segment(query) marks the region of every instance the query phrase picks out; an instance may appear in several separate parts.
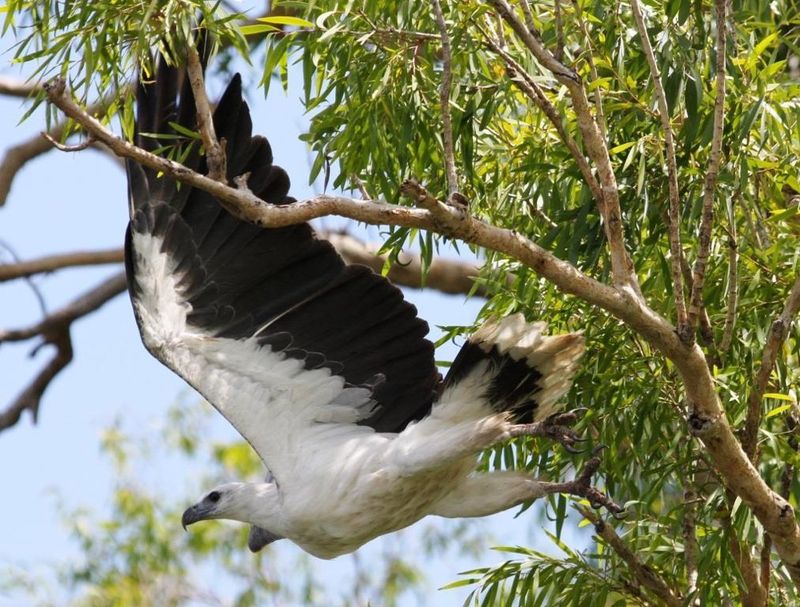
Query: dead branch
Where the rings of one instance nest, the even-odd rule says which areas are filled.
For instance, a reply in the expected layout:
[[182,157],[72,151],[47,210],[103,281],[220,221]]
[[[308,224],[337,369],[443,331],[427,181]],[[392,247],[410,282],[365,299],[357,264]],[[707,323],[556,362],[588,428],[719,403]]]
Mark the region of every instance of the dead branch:
[[[468,294],[474,291],[475,295],[484,297],[488,295],[483,287],[476,286],[475,281],[480,273],[480,267],[471,263],[437,258],[432,261],[423,286],[421,258],[417,255],[403,252],[399,255],[398,262],[391,265],[387,276],[395,285],[413,288],[430,288],[448,294]],[[327,233],[319,235],[330,241],[348,264],[359,264],[369,266],[375,273],[380,273],[387,259],[386,255],[379,254],[380,247],[375,244],[364,243],[350,235],[339,233]]]
[[575,507],[582,516],[594,524],[597,533],[628,566],[634,577],[640,585],[646,588],[670,607],[678,607],[683,605],[682,598],[674,593],[670,587],[657,572],[643,562],[607,522],[589,508],[576,503]]
[[114,263],[120,263],[123,259],[123,249],[111,249],[98,251],[79,251],[63,254],[52,255],[32,260],[0,265],[0,282],[31,276],[36,274],[52,272],[63,268]]
[[42,342],[35,347],[32,354],[36,353],[43,345],[50,344],[55,346],[57,352],[32,381],[0,416],[0,432],[16,424],[25,410],[31,411],[34,423],[37,421],[39,408],[42,396],[53,379],[71,362],[73,354],[70,332],[72,322],[96,310],[126,288],[125,272],[120,272],[108,279],[35,325],[21,329],[0,331],[0,343],[7,341],[22,341],[35,337],[41,337]]
[[669,195],[669,216],[668,229],[671,257],[671,268],[678,335],[689,344],[694,338],[693,327],[689,325],[684,295],[684,287],[681,269],[681,260],[682,254],[680,230],[680,204],[676,155],[668,105],[659,70],[638,0],[631,0],[631,6],[643,49],[650,68],[664,136],[665,153],[667,162]]
[[714,202],[718,174],[720,169],[725,109],[724,97],[725,97],[727,0],[715,0],[716,14],[716,95],[714,109],[712,144],[703,192],[703,207],[700,227],[698,235],[699,247],[693,270],[694,283],[692,288],[688,316],[689,323],[692,329],[697,326],[697,321],[700,311],[704,307],[703,296],[703,288],[705,280],[706,266],[710,252],[711,236],[714,214]]
[[197,187],[216,197],[235,216],[263,227],[281,227],[327,215],[337,215],[376,225],[392,225],[424,229],[504,254],[526,265],[565,293],[574,295],[591,304],[602,308],[637,332],[674,363],[683,380],[689,412],[689,428],[693,435],[701,439],[719,475],[750,509],[771,537],[778,553],[794,580],[800,583],[800,530],[791,505],[766,484],[744,452],[732,429],[723,409],[704,354],[698,346],[685,344],[678,338],[673,326],[649,307],[630,288],[615,288],[597,281],[515,231],[496,227],[439,201],[436,215],[425,209],[404,207],[380,201],[367,201],[345,197],[323,195],[288,205],[267,205],[249,192],[241,191],[197,173],[171,160],[159,157],[120,139],[80,108],[66,91],[63,81],[55,80],[46,86],[49,100],[117,153],[193,187]]
[[20,80],[0,75],[0,95],[25,98],[30,97],[41,90],[39,83]]
[[[54,146],[53,142],[63,140],[67,126],[66,121],[54,126],[47,134],[38,134],[8,149],[0,163],[0,206],[4,205],[7,199],[14,179],[22,167],[27,163],[41,155],[52,150]],[[102,114],[106,112],[111,103],[125,91],[109,94],[87,108],[86,112],[92,115]],[[109,150],[105,145],[99,144],[90,137],[93,147],[107,154],[117,162],[119,157]],[[30,86],[41,87],[38,84]]]
[[449,36],[447,31],[447,27],[439,0],[432,0],[436,23],[440,31],[442,58],[442,79],[440,85],[440,98],[445,169],[449,200],[458,190],[458,178],[455,166],[455,156],[450,108],[450,91],[452,79],[452,60]]
[[800,274],[796,279],[781,313],[773,322],[762,354],[761,365],[757,373],[753,388],[748,398],[748,404],[744,430],[742,436],[742,444],[746,453],[751,460],[756,461],[757,451],[758,432],[761,424],[763,404],[763,396],[777,359],[779,351],[785,340],[792,322],[800,309]]

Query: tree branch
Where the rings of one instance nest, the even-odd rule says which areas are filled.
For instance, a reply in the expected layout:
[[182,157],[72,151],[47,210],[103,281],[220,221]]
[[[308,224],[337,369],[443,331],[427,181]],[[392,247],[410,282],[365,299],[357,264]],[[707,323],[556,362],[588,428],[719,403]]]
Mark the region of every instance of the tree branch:
[[0,95],[25,98],[30,97],[42,89],[38,83],[20,80],[0,75]]
[[78,251],[64,254],[52,255],[32,260],[0,265],[0,282],[26,277],[41,273],[46,273],[68,267],[118,263],[123,261],[123,249],[111,249],[98,251]]
[[36,353],[45,343],[56,346],[56,353],[29,385],[24,389],[5,411],[0,414],[0,431],[15,425],[25,410],[30,410],[35,424],[37,420],[40,402],[45,391],[57,374],[69,364],[73,355],[70,331],[71,324],[77,319],[90,314],[126,288],[125,272],[121,272],[108,279],[35,325],[21,329],[0,331],[0,343],[7,341],[23,341],[40,335],[42,342],[35,347],[32,354]]
[[726,60],[726,17],[727,0],[715,0],[717,33],[716,40],[716,94],[714,110],[712,144],[703,192],[703,208],[699,233],[699,247],[693,270],[693,284],[688,314],[688,321],[693,331],[697,325],[697,321],[700,311],[704,307],[703,294],[707,261],[710,253],[711,236],[714,214],[713,208],[717,179],[720,167],[722,142],[724,129]]
[[724,359],[727,354],[732,342],[735,323],[737,314],[738,298],[738,243],[737,230],[734,211],[734,206],[741,202],[741,191],[737,190],[728,206],[728,275],[726,315],[719,349],[720,357]]
[[448,200],[458,191],[458,178],[455,166],[455,156],[450,107],[450,91],[452,79],[452,60],[450,42],[447,27],[439,0],[432,0],[436,23],[440,31],[442,58],[442,80],[440,84],[440,99],[442,122],[444,157],[444,161],[448,193]]
[[669,199],[669,219],[668,228],[671,257],[671,268],[678,334],[684,342],[689,343],[694,340],[693,328],[689,325],[684,296],[684,287],[681,268],[682,253],[680,231],[680,204],[676,156],[668,106],[659,68],[653,50],[638,0],[631,0],[631,5],[637,29],[642,42],[642,47],[651,71],[663,131],[668,173]]
[[763,396],[777,359],[779,351],[785,340],[792,322],[800,309],[800,275],[798,275],[780,314],[773,322],[762,354],[761,365],[757,373],[753,388],[748,398],[747,413],[742,438],[742,445],[749,458],[754,462],[757,458],[757,450],[758,432],[761,424],[763,404]]
[[[480,273],[480,266],[460,261],[435,258],[431,263],[423,286],[448,294],[474,294],[483,297],[489,296],[484,288],[475,285],[475,281]],[[323,233],[321,237],[329,240],[348,264],[359,264],[368,266],[377,273],[381,272],[388,256],[379,254],[379,246],[363,242],[345,233]],[[400,254],[398,263],[392,264],[387,276],[395,285],[413,288],[423,288],[422,264],[418,255],[403,252]]]
[[503,49],[501,45],[482,27],[476,23],[477,28],[481,33],[487,46],[499,56],[504,62],[512,83],[524,93],[536,106],[540,108],[553,125],[562,141],[570,152],[574,159],[585,181],[592,192],[597,204],[602,206],[603,192],[593,173],[591,168],[583,153],[574,139],[564,127],[561,116],[537,83],[511,55]]
[[634,295],[640,298],[641,294],[632,260],[625,247],[623,227],[618,188],[608,149],[602,134],[593,116],[583,83],[577,72],[556,59],[554,55],[544,47],[539,34],[535,29],[527,27],[520,19],[506,0],[489,0],[497,11],[539,62],[552,73],[558,81],[565,85],[570,95],[579,128],[583,137],[587,152],[597,168],[602,186],[602,202],[599,206],[609,247],[613,283],[617,288],[629,288]]
[[[19,171],[25,164],[43,154],[52,150],[54,146],[50,141],[62,141],[67,128],[66,122],[62,122],[51,129],[46,135],[38,134],[25,141],[7,149],[3,158],[0,162],[0,206],[4,205],[8,197],[14,179]],[[111,103],[125,92],[114,92],[100,99],[85,110],[90,115],[102,114],[107,111]],[[118,160],[117,156],[102,144],[98,145],[93,141],[93,147],[107,154],[112,158]],[[41,85],[31,85],[32,90],[38,90]]]
[[575,507],[582,516],[594,524],[597,533],[628,566],[634,577],[640,585],[646,588],[670,607],[678,607],[683,605],[682,598],[674,593],[669,586],[654,569],[643,563],[612,527],[605,522],[599,515],[582,505],[576,504]]
[[223,183],[227,181],[227,173],[225,151],[217,139],[214,127],[211,108],[205,88],[202,63],[197,51],[193,46],[189,45],[187,49],[187,67],[186,72],[194,95],[196,108],[197,124],[205,152],[209,178]]
[[684,383],[688,408],[690,432],[702,440],[717,471],[731,490],[741,497],[773,539],[776,549],[795,581],[800,582],[800,531],[791,504],[769,488],[745,454],[725,415],[703,352],[696,344],[688,346],[678,338],[673,326],[628,289],[613,288],[592,278],[515,231],[492,226],[455,208],[439,203],[438,212],[446,221],[426,210],[372,201],[325,195],[287,205],[270,205],[255,197],[251,192],[238,190],[194,172],[176,162],[156,156],[118,138],[98,121],[84,112],[65,91],[64,82],[57,80],[46,85],[49,100],[121,156],[127,157],[191,186],[199,188],[214,196],[234,215],[263,227],[279,227],[333,214],[376,225],[386,224],[424,229],[501,253],[519,261],[556,286],[562,292],[574,295],[605,310],[639,333],[674,363]]

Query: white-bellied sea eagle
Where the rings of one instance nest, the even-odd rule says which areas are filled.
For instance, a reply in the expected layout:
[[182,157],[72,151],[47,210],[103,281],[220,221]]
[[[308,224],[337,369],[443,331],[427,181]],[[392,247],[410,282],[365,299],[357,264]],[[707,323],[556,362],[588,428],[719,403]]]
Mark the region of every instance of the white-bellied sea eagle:
[[[308,223],[267,230],[234,218],[210,194],[128,161],[130,221],[126,237],[126,268],[135,315],[146,349],[203,395],[255,449],[269,471],[265,482],[231,482],[212,489],[182,515],[184,526],[206,519],[226,518],[253,524],[249,545],[254,551],[273,540],[286,537],[313,555],[327,559],[352,551],[377,536],[401,529],[428,515],[471,517],[488,515],[563,489],[569,483],[547,483],[520,471],[476,472],[476,454],[512,436],[536,433],[570,386],[584,347],[580,334],[546,335],[544,322],[527,323],[520,313],[485,324],[466,341],[442,382],[426,324],[393,284],[364,266],[346,265],[329,242],[317,238]],[[247,187],[268,204],[292,204],[287,173],[273,163],[269,141],[254,134],[238,75],[229,84],[214,113],[215,132],[225,147],[228,180],[247,174]],[[196,129],[195,104],[189,85],[181,86],[178,72],[162,63],[153,82],[139,84],[136,144],[149,150],[175,144],[186,167],[205,174],[207,165],[196,143],[190,147],[172,125]]]

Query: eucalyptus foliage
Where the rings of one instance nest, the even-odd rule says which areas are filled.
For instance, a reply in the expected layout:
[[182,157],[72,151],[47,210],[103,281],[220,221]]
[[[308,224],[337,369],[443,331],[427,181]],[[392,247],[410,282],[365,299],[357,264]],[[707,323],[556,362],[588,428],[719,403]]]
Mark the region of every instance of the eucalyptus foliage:
[[[157,47],[175,61],[201,19],[216,45],[255,57],[265,90],[292,77],[303,78],[304,104],[313,116],[306,138],[313,156],[311,179],[330,171],[332,187],[405,205],[399,184],[413,176],[438,198],[446,199],[440,87],[445,66],[452,69],[451,109],[459,190],[469,201],[469,212],[493,224],[518,231],[599,280],[609,279],[609,260],[597,203],[551,121],[516,87],[503,62],[486,44],[487,31],[536,80],[558,112],[563,128],[581,143],[576,117],[564,87],[534,60],[486,2],[444,2],[453,63],[444,66],[439,31],[429,4],[389,0],[361,3],[314,0],[279,3],[273,15],[253,23],[207,2],[118,0],[90,3],[13,1],[7,3],[6,27],[16,28],[16,60],[38,62],[40,74],[61,73],[77,88],[103,90],[122,81],[132,65],[147,63],[148,50]],[[588,409],[579,426],[591,445],[606,445],[599,483],[630,511],[624,520],[607,520],[636,555],[686,602],[713,605],[740,602],[745,585],[731,547],[738,546],[762,568],[768,563],[769,605],[796,601],[796,591],[777,558],[761,557],[764,535],[750,511],[727,494],[685,420],[686,408],[675,370],[649,346],[602,311],[558,292],[520,263],[486,251],[476,251],[487,261],[480,280],[492,294],[483,315],[504,315],[518,310],[549,322],[554,331],[583,329],[589,349],[568,403]],[[721,170],[714,198],[715,219],[704,296],[710,323],[702,339],[732,425],[741,429],[764,342],[797,273],[800,119],[800,18],[793,0],[732,0],[729,18],[724,133]],[[628,4],[607,0],[531,2],[531,18],[545,45],[575,67],[604,116],[605,133],[619,187],[626,237],[646,300],[664,317],[675,318],[667,229],[668,187],[664,141],[651,74]],[[713,4],[706,0],[672,0],[643,6],[675,133],[684,253],[689,262],[696,257],[703,188],[711,149],[715,67]],[[578,552],[559,538],[564,526],[586,524],[563,496],[550,503],[561,558],[526,548],[509,548],[507,563],[470,572],[459,583],[475,587],[469,602],[482,605],[614,605],[658,603],[616,551],[599,539],[588,553]],[[800,342],[793,328],[782,350],[763,405],[759,470],[771,487],[784,491],[797,506],[795,420]],[[534,439],[484,453],[481,467],[522,469],[550,478],[568,478],[588,459]],[[443,237],[404,228],[390,228],[385,249],[395,255],[405,246],[417,246],[429,264]],[[728,347],[724,327],[730,320],[730,264],[735,262],[738,299]],[[696,543],[697,585],[687,577],[687,541]],[[470,328],[452,328],[449,338]]]

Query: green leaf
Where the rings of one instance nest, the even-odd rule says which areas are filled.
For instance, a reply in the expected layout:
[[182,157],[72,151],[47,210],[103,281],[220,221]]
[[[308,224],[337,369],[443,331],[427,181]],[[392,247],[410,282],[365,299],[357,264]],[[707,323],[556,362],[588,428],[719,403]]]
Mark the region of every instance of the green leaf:
[[274,16],[269,16],[257,18],[256,20],[264,23],[280,25],[285,25],[303,28],[314,28],[314,24],[300,17],[284,15],[272,15]]

